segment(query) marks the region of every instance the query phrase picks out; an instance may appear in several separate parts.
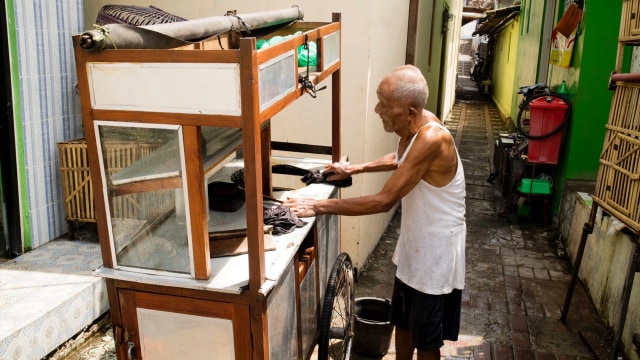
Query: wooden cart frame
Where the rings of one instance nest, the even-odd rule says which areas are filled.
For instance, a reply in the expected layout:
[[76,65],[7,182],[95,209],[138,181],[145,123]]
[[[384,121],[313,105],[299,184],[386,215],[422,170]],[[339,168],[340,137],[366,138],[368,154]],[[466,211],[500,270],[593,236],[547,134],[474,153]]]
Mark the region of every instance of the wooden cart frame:
[[[332,161],[340,160],[340,66],[340,14],[333,14],[332,23],[295,22],[273,34],[303,32],[281,43],[256,51],[257,38],[227,34],[230,45],[237,40],[238,47],[219,49],[219,38],[207,39],[186,47],[166,49],[84,51],[79,45],[80,36],[73,37],[88,157],[94,189],[95,211],[104,266],[96,272],[106,280],[118,359],[144,358],[145,342],[143,320],[161,314],[188,315],[208,326],[212,318],[229,327],[233,345],[227,350],[234,359],[275,359],[274,343],[277,337],[269,331],[280,319],[270,318],[269,305],[288,278],[295,279],[295,331],[291,344],[294,358],[309,358],[311,353],[308,339],[303,347],[306,320],[312,323],[311,344],[319,344],[320,358],[348,358],[353,331],[353,279],[351,262],[347,254],[339,254],[339,222],[337,216],[320,216],[313,219],[278,277],[267,276],[271,266],[265,256],[264,206],[263,195],[273,196],[271,150],[283,150],[330,155]],[[187,210],[190,267],[188,272],[174,277],[170,272],[136,268],[119,263],[110,207],[111,194],[124,195],[165,189],[183,189]],[[215,285],[216,270],[211,267],[206,178],[219,170],[236,150],[238,143],[243,153],[248,277],[247,283],[236,287]],[[124,98],[108,85],[143,68],[172,66],[178,64],[178,71],[212,63],[236,78],[239,101],[222,111],[197,109],[200,103],[185,111],[134,98]],[[168,129],[178,134],[183,163],[179,175],[156,178],[151,177],[116,185],[105,171],[100,129],[114,125]],[[315,85],[331,77],[331,146],[271,142],[271,118],[308,91],[302,84]],[[264,100],[260,71],[267,65],[291,56],[297,61],[297,48],[311,41],[318,42],[318,64],[314,72],[300,73],[297,65],[293,70],[294,85]],[[203,127],[237,129],[242,134],[237,143],[230,144],[211,157],[203,155]],[[200,79],[188,79],[158,90],[144,82],[150,79],[140,76],[140,84],[129,83],[122,86],[143,89],[151,97],[172,93],[176,96]],[[192,332],[192,343],[182,343],[181,350],[201,346],[210,349],[208,334],[201,338]],[[301,308],[310,304],[312,319],[302,319]],[[338,197],[338,189],[324,185],[327,197]],[[314,294],[302,301],[302,286],[309,286]],[[167,342],[153,345],[161,347],[176,345]],[[324,246],[335,246],[334,251],[327,251]],[[327,290],[320,282],[327,280]],[[208,356],[221,358],[221,353]]]

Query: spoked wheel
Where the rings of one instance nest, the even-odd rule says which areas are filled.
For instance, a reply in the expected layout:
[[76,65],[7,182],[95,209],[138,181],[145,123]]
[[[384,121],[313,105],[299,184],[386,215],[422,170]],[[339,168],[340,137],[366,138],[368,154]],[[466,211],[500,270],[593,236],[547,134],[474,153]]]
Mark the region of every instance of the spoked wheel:
[[520,109],[518,114],[517,123],[518,128],[521,134],[529,134],[530,128],[530,106],[526,102]]
[[354,296],[353,267],[349,256],[345,253],[341,253],[337,258],[330,273],[325,294],[323,305],[319,336],[318,355],[318,360],[338,359],[342,360],[349,359],[350,355],[354,328]]

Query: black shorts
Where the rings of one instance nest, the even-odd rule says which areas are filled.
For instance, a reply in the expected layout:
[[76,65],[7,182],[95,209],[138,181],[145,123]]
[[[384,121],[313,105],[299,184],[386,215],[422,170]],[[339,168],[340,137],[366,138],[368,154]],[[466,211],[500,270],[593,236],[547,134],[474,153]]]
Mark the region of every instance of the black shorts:
[[462,290],[454,289],[450,294],[432,295],[419,292],[396,278],[391,303],[391,323],[396,326],[410,331],[413,346],[419,350],[426,351],[438,349],[444,345],[444,340],[457,341],[460,326],[461,298]]

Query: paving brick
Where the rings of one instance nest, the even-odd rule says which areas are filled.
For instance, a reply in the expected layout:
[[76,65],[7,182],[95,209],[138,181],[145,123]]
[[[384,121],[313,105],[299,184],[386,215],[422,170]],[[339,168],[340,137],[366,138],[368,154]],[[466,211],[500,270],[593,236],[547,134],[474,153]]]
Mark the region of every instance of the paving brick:
[[534,276],[537,279],[548,280],[552,279],[550,277],[549,271],[545,269],[543,269],[533,268]]
[[527,332],[529,331],[526,316],[515,314],[511,314],[509,319],[510,321],[511,327],[513,331],[518,331]]
[[508,307],[506,299],[497,296],[499,295],[500,294],[494,294],[497,295],[493,297],[494,293],[493,295],[492,293],[492,297],[490,297],[491,310],[493,311],[508,312]]
[[514,348],[518,349],[522,349],[531,350],[532,346],[532,345],[529,332],[519,331],[512,331],[512,339]]
[[519,299],[510,299],[508,300],[508,304],[509,312],[512,314],[522,315],[526,315],[526,311],[523,300]]
[[526,314],[529,316],[536,316],[543,317],[545,316],[545,312],[544,308],[541,303],[533,302],[527,302],[525,301]]
[[518,272],[520,277],[529,278],[534,278],[534,276],[533,269],[528,267],[518,267]]
[[513,350],[510,346],[493,346],[492,351],[494,357],[492,358],[495,360],[512,360],[514,359]]
[[575,360],[578,358],[575,356],[567,355],[563,354],[557,354],[557,360]]
[[519,277],[517,277],[517,268],[513,267],[516,273],[516,275],[515,276],[511,275],[505,275],[505,283],[507,287],[508,288],[517,289],[521,289],[521,283]]
[[491,360],[492,358],[491,346],[490,343],[484,342],[482,344],[477,346],[473,348],[473,352],[474,360]]
[[544,316],[547,318],[554,319],[558,319],[561,317],[562,307],[558,305],[554,304],[543,304]]
[[534,360],[534,355],[533,351],[525,349],[519,349],[515,348],[514,351],[515,356],[515,360]]
[[571,275],[572,274],[561,272],[562,271],[549,270],[550,279],[553,281],[559,281],[566,282],[570,281]]
[[517,277],[518,275],[518,271],[517,266],[508,265],[504,265],[503,267],[504,275],[515,276]]
[[534,354],[535,360],[556,360],[556,358],[555,354],[549,353],[544,352],[534,351]]
[[507,290],[507,295],[509,299],[521,299],[522,297],[522,289],[520,288],[515,288],[507,287],[506,292]]

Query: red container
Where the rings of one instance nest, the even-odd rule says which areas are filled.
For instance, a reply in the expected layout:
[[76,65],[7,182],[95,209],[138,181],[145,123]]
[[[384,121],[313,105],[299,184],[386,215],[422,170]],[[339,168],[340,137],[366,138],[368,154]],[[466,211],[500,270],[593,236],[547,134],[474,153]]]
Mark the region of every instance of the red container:
[[[550,133],[559,127],[563,122],[568,109],[568,104],[562,99],[555,97],[541,97],[530,102],[529,136],[542,136]],[[528,162],[532,163],[549,164],[557,164],[562,140],[563,130],[561,129],[553,135],[539,139],[528,139]]]

